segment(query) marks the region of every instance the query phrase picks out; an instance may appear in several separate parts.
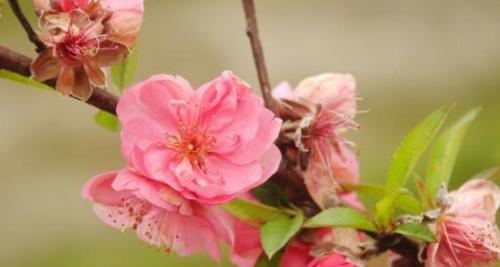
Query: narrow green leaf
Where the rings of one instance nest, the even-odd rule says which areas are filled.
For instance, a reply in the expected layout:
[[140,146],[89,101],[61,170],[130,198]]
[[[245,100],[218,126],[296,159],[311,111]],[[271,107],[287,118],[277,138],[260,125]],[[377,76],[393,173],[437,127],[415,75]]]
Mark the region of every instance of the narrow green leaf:
[[[382,199],[385,195],[385,188],[379,185],[363,184],[341,184],[342,188],[346,190],[355,192],[359,194],[365,195]],[[419,200],[411,195],[403,195],[395,204],[397,208],[402,210],[410,214],[422,214],[423,208]]]
[[477,108],[470,111],[463,116],[454,124],[439,136],[434,146],[430,157],[426,179],[426,189],[432,199],[434,199],[438,191],[441,184],[447,185],[451,176],[454,164],[465,135],[467,131],[480,111],[481,109]]
[[1,69],[0,70],[0,77],[3,78],[16,82],[35,87],[45,90],[54,91],[54,88],[51,87],[43,83],[34,80],[28,77],[7,70]]
[[409,175],[412,171],[420,157],[430,142],[443,123],[452,107],[452,105],[440,108],[428,116],[422,121],[406,135],[394,154],[387,178],[386,189],[387,193],[402,187],[406,184]]
[[361,194],[374,197],[381,198],[385,195],[385,189],[384,187],[379,185],[363,184],[342,184],[341,186],[343,190],[352,191]]
[[404,189],[398,189],[400,190],[393,191],[387,195],[375,205],[375,214],[380,224],[385,227],[389,225],[396,206],[397,201],[399,201],[403,195],[412,194],[408,190]]
[[437,241],[436,237],[433,234],[428,228],[426,225],[418,223],[408,223],[406,224],[402,224],[398,226],[395,230],[395,232],[403,235],[423,240],[424,241],[433,242]]
[[266,222],[278,218],[283,217],[287,218],[289,214],[284,210],[276,208],[262,204],[242,199],[236,199],[228,203],[223,204],[221,207],[235,216],[242,220],[249,222]]
[[95,122],[102,127],[110,130],[115,131],[119,128],[119,122],[116,116],[110,113],[103,111],[99,111],[94,117]]
[[114,85],[116,86],[120,93],[124,91],[129,84],[133,81],[136,71],[138,59],[138,47],[136,44],[131,50],[131,51],[127,58],[121,63],[111,66],[111,77]]
[[300,211],[292,218],[281,217],[269,221],[262,226],[260,230],[261,243],[266,254],[271,259],[275,253],[285,246],[288,241],[301,229],[303,222],[304,218],[302,212]]
[[403,194],[395,204],[397,208],[402,210],[412,215],[419,215],[423,213],[423,207],[421,202],[416,198],[412,195],[408,194]]
[[373,232],[377,231],[376,227],[367,216],[360,211],[352,208],[342,207],[338,207],[325,210],[313,217],[305,223],[305,227],[310,228],[316,228],[336,226],[345,227],[349,227]]

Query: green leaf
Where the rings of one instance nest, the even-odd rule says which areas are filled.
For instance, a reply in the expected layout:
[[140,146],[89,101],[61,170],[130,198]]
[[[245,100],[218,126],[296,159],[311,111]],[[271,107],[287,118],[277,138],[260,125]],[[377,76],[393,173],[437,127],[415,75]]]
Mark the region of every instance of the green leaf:
[[465,135],[468,130],[480,111],[480,107],[470,111],[463,116],[454,124],[439,136],[434,146],[430,157],[426,179],[426,189],[432,199],[434,199],[438,191],[441,184],[448,184],[457,156]]
[[375,207],[375,214],[379,222],[382,226],[386,227],[390,224],[393,213],[396,206],[397,201],[399,201],[403,195],[412,195],[409,191],[405,189],[398,189],[400,190],[393,191],[377,203]]
[[352,191],[361,194],[374,197],[381,198],[385,195],[385,189],[384,187],[379,185],[363,184],[341,184],[342,189],[349,191]]
[[406,224],[402,224],[398,226],[395,230],[395,232],[403,235],[419,239],[430,242],[434,242],[438,240],[436,238],[433,234],[428,228],[426,225],[418,223],[408,223]]
[[427,117],[407,134],[395,152],[387,177],[386,189],[387,193],[402,187],[406,184],[409,175],[412,171],[420,157],[430,142],[443,123],[452,107],[452,105],[440,108]]
[[403,194],[405,195],[400,196],[399,200],[395,203],[396,207],[412,215],[419,215],[423,213],[423,209],[422,204],[419,200],[412,195],[408,194]]
[[316,228],[336,226],[345,227],[349,227],[368,231],[373,232],[377,231],[376,227],[367,216],[360,211],[352,208],[342,207],[338,207],[325,210],[313,217],[305,223],[305,228]]
[[304,218],[302,213],[300,210],[293,218],[285,217],[280,217],[269,221],[262,226],[260,230],[261,243],[265,252],[269,258],[272,258],[274,254],[284,247],[289,240],[301,229],[303,222]]
[[117,118],[117,117],[110,113],[103,111],[99,111],[94,117],[95,122],[102,127],[110,130],[115,131],[119,128],[119,122]]
[[28,77],[7,70],[1,69],[0,70],[0,77],[3,78],[20,83],[39,88],[45,90],[54,91],[54,88],[51,87],[43,83],[34,80]]
[[235,216],[242,220],[249,222],[266,222],[277,218],[288,217],[289,214],[285,210],[276,208],[262,204],[242,199],[236,199],[228,203],[223,204],[221,207]]
[[[345,190],[356,192],[356,193],[373,197],[379,198],[383,198],[385,195],[385,188],[379,185],[361,184],[341,184],[342,188]],[[395,203],[396,207],[408,213],[413,214],[420,214],[423,212],[423,208],[419,200],[411,195],[404,195]]]
[[129,84],[133,81],[136,71],[138,59],[138,44],[131,48],[131,51],[127,58],[122,62],[118,64],[111,66],[111,77],[114,85],[116,86],[120,93],[124,91]]

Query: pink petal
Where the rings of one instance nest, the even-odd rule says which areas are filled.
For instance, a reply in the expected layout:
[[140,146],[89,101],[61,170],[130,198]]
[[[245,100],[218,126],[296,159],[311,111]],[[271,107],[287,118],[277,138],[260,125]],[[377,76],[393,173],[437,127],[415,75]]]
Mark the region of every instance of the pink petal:
[[142,118],[151,123],[154,123],[156,127],[163,127],[166,129],[174,131],[177,125],[177,119],[174,110],[173,105],[180,101],[187,101],[194,92],[187,81],[177,75],[177,77],[166,75],[156,75],[143,82],[137,84],[126,90],[120,100],[117,108],[117,112],[120,120],[124,125],[131,120],[138,118]]

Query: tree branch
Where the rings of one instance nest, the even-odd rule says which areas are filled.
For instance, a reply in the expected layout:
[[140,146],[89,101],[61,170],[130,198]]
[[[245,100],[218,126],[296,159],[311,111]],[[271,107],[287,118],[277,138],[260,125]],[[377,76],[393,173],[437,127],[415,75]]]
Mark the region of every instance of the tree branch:
[[[20,74],[27,77],[31,76],[30,66],[32,59],[24,55],[11,50],[0,45],[0,69],[3,69]],[[112,94],[105,90],[97,88],[94,88],[91,97],[85,102],[88,104],[100,109],[116,115],[116,107],[118,103],[118,97]],[[51,80],[44,83],[54,88],[55,84],[55,80]]]
[[46,48],[46,45],[42,42],[40,40],[22,11],[17,0],[9,0],[9,4],[10,4],[12,10],[24,29],[27,34],[29,39],[36,47],[36,52],[40,53],[42,51]]
[[257,21],[255,13],[255,9],[253,0],[242,0],[244,9],[247,27],[246,32],[251,44],[252,52],[258,76],[260,87],[264,101],[265,105],[270,109],[274,111],[275,108],[274,101],[271,94],[271,87],[266,66],[265,64],[263,48],[262,47],[259,36],[258,31]]

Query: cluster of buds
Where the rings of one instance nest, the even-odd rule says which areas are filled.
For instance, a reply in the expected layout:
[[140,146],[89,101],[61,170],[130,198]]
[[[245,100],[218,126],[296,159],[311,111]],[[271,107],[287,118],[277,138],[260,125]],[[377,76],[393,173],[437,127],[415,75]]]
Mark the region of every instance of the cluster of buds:
[[40,81],[44,81],[57,78],[56,89],[64,96],[71,95],[85,101],[91,96],[93,88],[107,88],[106,75],[103,68],[123,61],[136,41],[142,23],[143,7],[143,0],[119,1],[121,0],[35,0],[36,13],[39,19],[40,30],[38,34],[40,40],[47,46],[32,63],[31,68],[33,78]]

